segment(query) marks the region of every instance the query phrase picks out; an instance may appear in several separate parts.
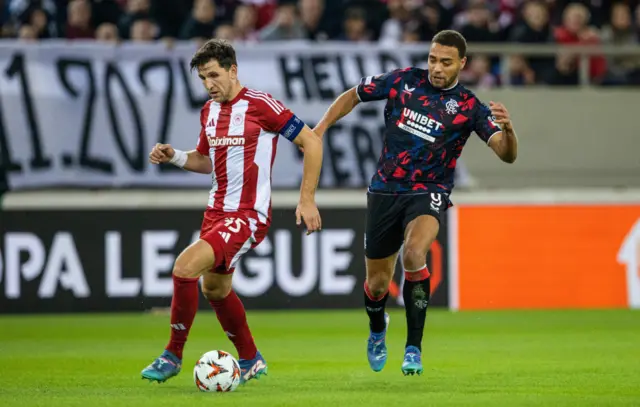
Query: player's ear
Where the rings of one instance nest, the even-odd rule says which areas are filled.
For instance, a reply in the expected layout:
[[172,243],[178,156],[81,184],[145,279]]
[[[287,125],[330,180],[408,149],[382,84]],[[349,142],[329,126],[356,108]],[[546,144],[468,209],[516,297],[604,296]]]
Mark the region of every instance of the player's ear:
[[461,69],[464,69],[465,66],[467,61],[467,57],[466,56],[461,59]]
[[235,80],[237,80],[238,76],[238,74],[237,65],[231,65],[230,69],[229,70],[230,75],[230,79]]

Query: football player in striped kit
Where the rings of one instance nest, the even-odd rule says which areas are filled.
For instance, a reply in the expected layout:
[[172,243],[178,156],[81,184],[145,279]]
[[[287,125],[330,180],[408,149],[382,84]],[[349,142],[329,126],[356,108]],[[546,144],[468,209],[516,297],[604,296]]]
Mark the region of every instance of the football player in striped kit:
[[278,138],[282,136],[304,150],[304,161],[299,203],[296,210],[297,225],[305,224],[308,234],[321,229],[321,219],[314,199],[322,163],[322,144],[320,138],[285,106],[268,94],[243,87],[239,81],[235,49],[227,41],[214,39],[207,42],[196,52],[190,64],[197,72],[210,97],[202,109],[200,119],[201,129],[196,148],[190,151],[180,151],[169,145],[156,145],[148,157],[153,164],[169,163],[189,171],[212,175],[212,185],[200,232],[200,239],[185,249],[177,258],[173,269],[173,295],[171,307],[171,333],[170,340],[163,353],[142,371],[142,377],[154,381],[163,382],[179,373],[182,365],[182,353],[198,307],[198,281],[202,276],[202,290],[215,312],[224,331],[237,349],[243,382],[267,373],[266,361],[257,349],[248,325],[243,304],[232,288],[232,277],[235,266],[242,255],[259,244],[265,237],[271,222],[271,179]]

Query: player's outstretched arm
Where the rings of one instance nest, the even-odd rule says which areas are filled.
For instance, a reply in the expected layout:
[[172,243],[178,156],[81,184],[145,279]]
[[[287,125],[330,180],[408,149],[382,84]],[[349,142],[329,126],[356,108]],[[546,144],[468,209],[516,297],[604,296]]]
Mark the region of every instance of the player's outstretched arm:
[[509,113],[504,105],[499,103],[490,102],[489,106],[497,124],[501,126],[501,131],[490,138],[489,145],[499,158],[506,163],[512,163],[516,160],[518,152],[518,142],[516,134],[511,121]]
[[343,117],[350,113],[354,108],[354,107],[360,103],[360,100],[357,94],[357,86],[346,91],[337,98],[328,109],[313,130],[313,132],[322,137],[326,130],[333,125]]
[[346,91],[337,98],[325,113],[320,121],[313,130],[318,135],[322,137],[326,130],[352,111],[360,102],[367,102],[385,100],[397,94],[396,84],[400,82],[401,76],[408,70],[404,69],[398,69],[374,76],[369,76],[362,78],[360,84]]
[[304,151],[303,168],[303,175],[300,190],[300,200],[296,212],[296,221],[299,226],[303,220],[309,234],[321,230],[321,218],[315,202],[315,193],[319,180],[321,171],[323,156],[323,144],[321,140],[309,127],[305,125],[293,142]]
[[192,150],[187,152],[175,149],[170,144],[156,144],[149,155],[149,161],[154,164],[170,163],[176,166],[192,172],[206,174],[210,174],[213,170],[211,159],[207,156],[205,156],[196,150]]

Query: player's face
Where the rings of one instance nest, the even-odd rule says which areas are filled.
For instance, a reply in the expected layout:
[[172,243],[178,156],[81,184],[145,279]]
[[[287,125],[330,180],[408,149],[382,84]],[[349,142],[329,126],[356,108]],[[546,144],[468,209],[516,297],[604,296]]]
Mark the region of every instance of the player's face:
[[457,48],[433,43],[430,50],[428,64],[429,78],[432,85],[437,88],[449,88],[455,83],[458,78],[461,69],[463,69],[466,62],[466,57],[460,58]]
[[237,79],[237,66],[233,65],[227,70],[220,66],[217,60],[211,60],[205,64],[198,67],[198,75],[206,89],[210,97],[217,103],[221,103],[229,100],[233,85]]

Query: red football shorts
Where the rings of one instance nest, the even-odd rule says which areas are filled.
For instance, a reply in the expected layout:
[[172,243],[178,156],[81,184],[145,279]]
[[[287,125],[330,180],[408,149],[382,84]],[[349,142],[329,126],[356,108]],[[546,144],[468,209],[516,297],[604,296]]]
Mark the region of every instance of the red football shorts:
[[200,234],[200,238],[210,244],[214,251],[215,261],[212,272],[222,274],[229,274],[233,273],[235,266],[240,258],[249,250],[257,246],[266,236],[269,226],[261,224],[254,219],[240,212],[210,213],[212,212],[205,212]]

